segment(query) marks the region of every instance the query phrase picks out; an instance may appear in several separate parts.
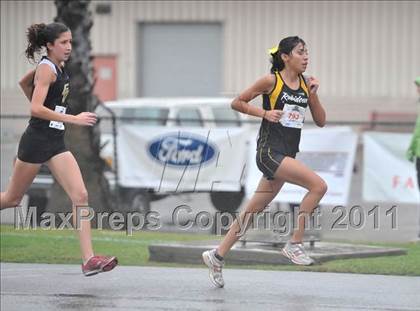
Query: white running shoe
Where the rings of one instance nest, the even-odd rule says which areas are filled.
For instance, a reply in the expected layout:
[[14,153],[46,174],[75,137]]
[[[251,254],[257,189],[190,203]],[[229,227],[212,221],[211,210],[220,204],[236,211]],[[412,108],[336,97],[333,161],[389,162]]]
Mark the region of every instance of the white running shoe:
[[205,264],[208,266],[209,270],[209,276],[211,281],[215,286],[220,288],[224,287],[225,283],[224,282],[222,273],[222,269],[224,265],[224,261],[222,261],[218,260],[215,256],[216,249],[211,249],[213,250],[206,251],[202,253],[202,257]]
[[312,265],[315,261],[307,255],[305,251],[302,243],[294,244],[293,244],[289,241],[288,241],[282,250],[282,254],[288,258],[294,263],[298,265]]

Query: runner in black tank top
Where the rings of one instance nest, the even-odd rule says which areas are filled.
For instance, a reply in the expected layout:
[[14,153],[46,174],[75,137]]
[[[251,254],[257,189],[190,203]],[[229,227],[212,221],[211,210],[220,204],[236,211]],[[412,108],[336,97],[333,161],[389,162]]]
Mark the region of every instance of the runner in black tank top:
[[[49,87],[47,95],[44,104],[45,107],[57,112],[61,113],[65,113],[67,109],[67,95],[68,97],[70,86],[69,88],[70,79],[68,75],[65,70],[65,66],[59,67],[52,62],[48,57],[44,56],[41,60],[40,64],[47,64],[51,67],[54,72],[56,76],[56,80]],[[41,129],[45,130],[45,132],[51,135],[62,136],[64,135],[64,124],[43,119],[32,116],[29,122],[30,126],[34,128]]]
[[[289,241],[282,250],[282,254],[296,264],[303,265],[309,265],[315,262],[305,253],[302,242],[305,228],[305,216],[311,214],[327,190],[327,185],[321,178],[310,169],[294,158],[299,149],[300,136],[304,121],[306,108],[309,107],[314,121],[320,127],[324,126],[326,118],[324,110],[317,96],[318,80],[312,77],[304,78],[303,74],[308,63],[308,55],[304,41],[297,36],[284,38],[275,49],[270,50],[273,64],[270,74],[261,78],[235,98],[231,105],[233,109],[243,113],[262,118],[257,144],[256,162],[263,175],[253,196],[246,206],[244,210],[234,222],[218,248],[206,251],[202,255],[204,263],[208,266],[210,278],[213,284],[218,287],[224,287],[224,282],[222,271],[224,263],[223,258],[248,227],[254,215],[263,210],[276,196],[286,181],[306,188],[308,192],[303,199],[299,208],[298,227]],[[262,108],[250,105],[250,101],[261,94],[263,99]]]
[[[64,141],[65,126],[62,122],[52,121],[31,116],[28,126],[21,138],[18,149],[18,159],[24,162],[31,163],[44,163],[54,156],[67,151]],[[47,108],[58,113],[65,114],[67,109],[67,98],[69,91],[69,77],[65,71],[64,67],[59,67],[46,57],[44,56],[38,65],[45,65],[49,66],[56,76],[56,80],[49,86],[47,95],[43,105]]]
[[[96,122],[96,114],[88,112],[83,112],[75,116],[66,114],[67,106],[66,100],[69,92],[69,78],[62,64],[69,59],[72,45],[72,34],[66,25],[59,23],[46,24],[34,24],[27,29],[28,45],[26,51],[27,58],[34,60],[34,55],[44,47],[47,51],[48,57],[43,57],[35,70],[31,71],[19,83],[26,96],[31,102],[31,118],[28,126],[21,138],[11,180],[6,191],[0,194],[0,209],[17,206],[38,172],[42,163],[46,163],[52,173],[71,199],[73,218],[75,224],[76,215],[87,216],[88,196],[79,167],[73,155],[65,148],[64,139],[65,122],[81,126],[93,126]],[[91,275],[112,270],[118,262],[116,257],[95,256],[92,249],[90,221],[85,218],[79,221],[77,225],[82,256],[82,271],[85,276]]]

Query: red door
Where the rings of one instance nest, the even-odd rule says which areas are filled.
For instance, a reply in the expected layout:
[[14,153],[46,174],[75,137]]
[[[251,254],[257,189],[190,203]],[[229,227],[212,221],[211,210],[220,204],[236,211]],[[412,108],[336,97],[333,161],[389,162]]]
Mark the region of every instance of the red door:
[[117,59],[115,55],[96,55],[93,59],[94,73],[94,77],[96,81],[94,88],[94,94],[102,101],[116,100],[117,81],[117,77],[116,64]]

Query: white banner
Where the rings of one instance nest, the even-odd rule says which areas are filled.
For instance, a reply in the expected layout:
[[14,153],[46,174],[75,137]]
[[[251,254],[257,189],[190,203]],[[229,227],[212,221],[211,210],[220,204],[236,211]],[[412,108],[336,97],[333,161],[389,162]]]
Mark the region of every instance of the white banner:
[[[329,189],[319,204],[338,205],[346,205],[348,201],[357,141],[357,135],[348,126],[317,129],[303,129],[300,145],[300,150],[296,158],[315,171],[321,177],[325,180]],[[263,174],[258,169],[255,162],[256,142],[254,141],[250,147],[248,162],[249,168],[246,186],[246,192],[248,198],[252,197]],[[286,183],[272,202],[277,202],[300,203],[307,190],[297,185]]]
[[364,148],[364,165],[363,188],[363,197],[365,201],[381,202],[404,203],[420,203],[415,166],[405,158],[405,154],[410,142],[411,134],[397,133],[373,132],[367,132],[363,134]]
[[223,128],[211,129],[179,127],[180,128],[148,127],[133,125],[120,125],[117,141],[119,155],[118,160],[120,176],[120,185],[127,187],[144,188],[153,188],[156,192],[213,191],[239,191],[241,186],[240,182],[246,160],[246,131],[241,128]]

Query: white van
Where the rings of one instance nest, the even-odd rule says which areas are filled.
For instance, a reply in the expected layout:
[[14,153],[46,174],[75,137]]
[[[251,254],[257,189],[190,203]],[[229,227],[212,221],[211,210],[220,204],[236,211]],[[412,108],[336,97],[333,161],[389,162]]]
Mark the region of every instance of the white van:
[[[249,123],[244,122],[247,117],[231,109],[232,98],[221,97],[211,98],[207,97],[199,98],[176,98],[132,98],[106,102],[97,108],[96,112],[100,118],[101,136],[101,155],[114,171],[114,145],[113,128],[110,116],[115,115],[115,129],[117,133],[121,124],[137,124],[143,126],[182,127],[218,128],[229,127],[248,127]],[[147,212],[150,207],[150,201],[157,200],[167,196],[156,192],[154,188],[132,188],[120,187],[120,194],[126,210],[133,211]],[[241,191],[235,192],[228,191],[210,192],[211,201],[217,210],[233,212],[239,207],[244,196],[243,182]]]

